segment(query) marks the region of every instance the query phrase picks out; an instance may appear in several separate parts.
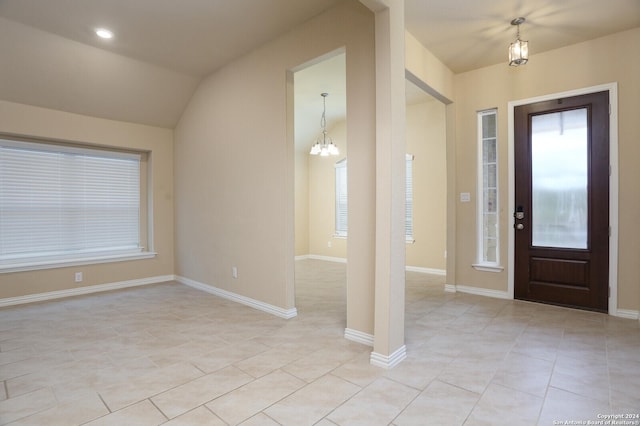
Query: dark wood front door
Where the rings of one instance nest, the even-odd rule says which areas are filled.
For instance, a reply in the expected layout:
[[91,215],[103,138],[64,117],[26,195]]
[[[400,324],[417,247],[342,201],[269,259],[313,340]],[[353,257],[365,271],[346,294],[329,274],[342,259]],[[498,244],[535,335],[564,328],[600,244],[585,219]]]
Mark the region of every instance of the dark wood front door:
[[515,298],[606,312],[608,308],[609,240],[609,94],[605,91],[519,106],[514,109],[515,155],[515,263],[514,280]]

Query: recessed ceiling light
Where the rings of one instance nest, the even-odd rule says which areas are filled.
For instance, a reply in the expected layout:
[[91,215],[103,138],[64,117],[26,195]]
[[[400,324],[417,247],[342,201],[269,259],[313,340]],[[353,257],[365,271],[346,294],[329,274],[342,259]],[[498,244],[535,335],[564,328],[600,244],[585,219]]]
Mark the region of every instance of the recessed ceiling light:
[[113,32],[107,29],[103,28],[99,28],[95,30],[96,35],[97,35],[101,38],[105,39],[109,39],[113,38],[114,35]]

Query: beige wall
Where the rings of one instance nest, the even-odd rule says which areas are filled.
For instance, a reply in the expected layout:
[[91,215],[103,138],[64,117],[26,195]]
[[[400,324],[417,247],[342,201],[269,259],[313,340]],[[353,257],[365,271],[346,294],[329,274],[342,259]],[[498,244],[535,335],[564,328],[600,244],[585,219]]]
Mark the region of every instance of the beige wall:
[[516,68],[501,64],[461,74],[455,76],[456,146],[457,192],[471,192],[472,203],[457,203],[456,228],[456,284],[506,291],[508,271],[497,273],[475,271],[470,265],[475,262],[476,168],[476,111],[494,107],[498,108],[499,132],[499,184],[501,195],[500,207],[501,257],[504,267],[507,261],[507,240],[510,209],[507,205],[508,178],[507,167],[508,151],[507,102],[614,82],[618,82],[619,140],[619,255],[618,308],[638,311],[640,307],[640,261],[640,229],[636,225],[640,203],[640,192],[636,189],[640,178],[640,145],[637,138],[640,133],[640,53],[640,27],[632,30],[532,56],[527,66]]
[[405,30],[405,68],[411,81],[426,90],[432,95],[443,101],[450,102],[454,97],[454,74],[438,59],[429,51],[424,48],[413,35]]
[[[96,118],[3,101],[0,101],[0,133],[132,149],[149,152],[153,179],[151,187],[153,191],[153,230],[154,250],[158,253],[157,257],[150,259],[38,270],[32,271],[0,274],[0,298],[9,298],[95,285],[171,275],[174,269],[173,212],[173,137],[172,130]],[[74,282],[74,272],[83,272],[84,281],[78,285]]]
[[309,178],[308,161],[309,153],[305,150],[297,150],[295,153],[295,169],[294,173],[295,185],[295,214],[295,256],[301,256],[306,255],[310,253],[309,248]]
[[[352,328],[370,332],[373,324],[373,258],[374,236],[375,174],[373,145],[375,140],[375,103],[373,63],[373,15],[359,2],[346,2],[224,67],[204,80],[187,107],[175,131],[176,207],[176,273],[181,276],[287,309],[294,306],[292,273],[295,248],[293,216],[295,200],[293,135],[286,132],[292,128],[287,112],[288,91],[287,72],[341,47],[346,49],[348,140],[362,155],[353,163],[354,178],[361,189],[350,201],[350,207],[361,213],[362,219],[359,227],[350,237],[349,244],[359,248],[358,256],[350,260],[350,270],[359,272],[347,283],[359,296],[359,306],[349,312]],[[233,279],[231,273],[232,266],[238,267],[238,279]]]
[[446,168],[446,121],[444,104],[435,100],[407,106],[406,144],[408,153],[414,155],[413,173],[414,208],[413,215],[415,243],[406,245],[406,264],[410,266],[441,270],[446,270],[446,261],[444,254],[446,247],[446,195],[447,191]]

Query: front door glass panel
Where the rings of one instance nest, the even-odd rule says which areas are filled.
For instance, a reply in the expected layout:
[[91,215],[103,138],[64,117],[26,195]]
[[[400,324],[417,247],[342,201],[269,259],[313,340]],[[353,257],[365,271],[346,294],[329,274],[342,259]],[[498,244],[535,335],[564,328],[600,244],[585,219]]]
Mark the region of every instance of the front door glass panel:
[[588,137],[587,108],[531,116],[531,128],[532,230],[532,246],[583,249],[588,248]]

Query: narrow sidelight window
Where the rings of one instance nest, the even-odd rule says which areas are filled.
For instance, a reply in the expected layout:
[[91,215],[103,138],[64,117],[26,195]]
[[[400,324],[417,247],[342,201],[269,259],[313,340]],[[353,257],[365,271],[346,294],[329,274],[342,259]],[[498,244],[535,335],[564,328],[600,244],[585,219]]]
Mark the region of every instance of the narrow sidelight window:
[[497,109],[492,109],[478,112],[477,116],[478,134],[478,194],[477,198],[478,224],[478,266],[499,266],[499,213],[498,172],[497,137]]

